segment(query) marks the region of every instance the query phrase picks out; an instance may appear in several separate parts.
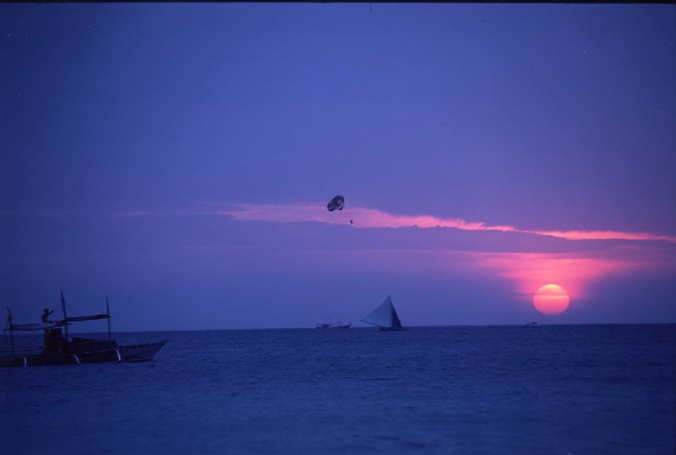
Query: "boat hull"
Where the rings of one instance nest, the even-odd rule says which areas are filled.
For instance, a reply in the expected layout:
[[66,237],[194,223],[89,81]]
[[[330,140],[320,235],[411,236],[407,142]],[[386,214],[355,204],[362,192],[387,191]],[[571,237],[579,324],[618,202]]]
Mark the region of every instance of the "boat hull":
[[154,343],[125,346],[120,346],[120,353],[123,360],[129,362],[139,362],[152,360],[156,354],[164,345],[167,341],[162,341]]
[[405,329],[402,327],[378,327],[378,330],[381,331],[385,331],[389,332],[394,331],[402,331]]
[[95,343],[87,347],[80,346],[67,352],[44,352],[37,354],[15,354],[0,357],[0,367],[19,366],[44,366],[89,363],[118,362],[140,362],[152,360],[156,354],[164,345],[167,341],[127,346],[117,346],[114,342],[110,342],[102,349],[93,349]]
[[351,323],[349,324],[340,325],[324,324],[317,324],[316,328],[319,329],[346,329],[351,328],[352,324]]

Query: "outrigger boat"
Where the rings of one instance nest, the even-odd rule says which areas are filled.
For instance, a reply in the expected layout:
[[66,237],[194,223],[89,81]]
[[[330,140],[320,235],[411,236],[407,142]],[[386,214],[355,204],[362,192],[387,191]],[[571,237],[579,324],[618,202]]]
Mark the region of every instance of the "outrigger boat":
[[[108,301],[106,298],[106,314],[72,317],[67,316],[65,300],[61,292],[61,303],[63,314],[63,320],[29,324],[13,324],[11,310],[8,315],[8,328],[4,331],[9,332],[11,355],[0,356],[0,366],[16,366],[57,365],[108,362],[139,362],[152,360],[156,354],[165,344],[166,340],[153,343],[122,346],[115,341],[111,339],[110,313]],[[77,337],[68,337],[68,326],[75,322],[88,321],[106,319],[108,323],[108,340],[100,340]],[[39,352],[20,352],[16,350],[14,340],[14,331],[41,331],[45,332],[44,345]],[[60,331],[64,328],[64,336]]]

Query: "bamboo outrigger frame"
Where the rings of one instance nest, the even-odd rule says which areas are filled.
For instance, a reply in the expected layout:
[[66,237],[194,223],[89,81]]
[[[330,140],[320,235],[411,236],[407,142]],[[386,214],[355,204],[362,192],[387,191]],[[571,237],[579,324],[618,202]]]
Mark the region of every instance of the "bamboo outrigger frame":
[[[106,313],[86,316],[68,316],[65,299],[61,291],[60,300],[63,316],[61,320],[30,324],[14,324],[11,308],[8,308],[8,327],[4,330],[9,333],[11,352],[10,356],[0,357],[0,366],[18,366],[76,364],[95,362],[116,362],[129,361],[134,362],[151,360],[166,342],[166,340],[154,343],[125,346],[120,346],[112,339],[110,305],[106,296]],[[68,331],[68,327],[71,323],[107,319],[107,341],[82,338],[71,338]],[[38,331],[45,330],[46,340],[41,353],[17,353],[14,336],[14,331]],[[48,345],[47,341],[53,342],[53,339],[48,339],[49,331],[64,327],[64,337],[58,337],[59,343]]]

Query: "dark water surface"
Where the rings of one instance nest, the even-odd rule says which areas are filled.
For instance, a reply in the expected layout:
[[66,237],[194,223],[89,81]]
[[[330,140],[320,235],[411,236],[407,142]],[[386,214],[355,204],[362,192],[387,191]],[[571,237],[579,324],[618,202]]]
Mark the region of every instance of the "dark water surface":
[[153,363],[108,364],[0,369],[2,452],[10,454],[240,454],[368,454],[372,453],[497,454],[674,454],[676,379],[676,325],[589,325],[583,326],[413,328],[403,332],[380,333],[372,329],[324,330],[309,329],[146,333],[116,335],[120,344],[170,339]]

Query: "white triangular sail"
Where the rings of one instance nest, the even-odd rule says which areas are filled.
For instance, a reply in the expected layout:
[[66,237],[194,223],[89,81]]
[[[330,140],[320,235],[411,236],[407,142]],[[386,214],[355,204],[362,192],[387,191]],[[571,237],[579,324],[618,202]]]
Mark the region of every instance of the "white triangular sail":
[[382,303],[361,320],[364,322],[381,327],[390,328],[398,328],[402,327],[401,323],[392,303],[390,295],[388,296],[383,303]]

